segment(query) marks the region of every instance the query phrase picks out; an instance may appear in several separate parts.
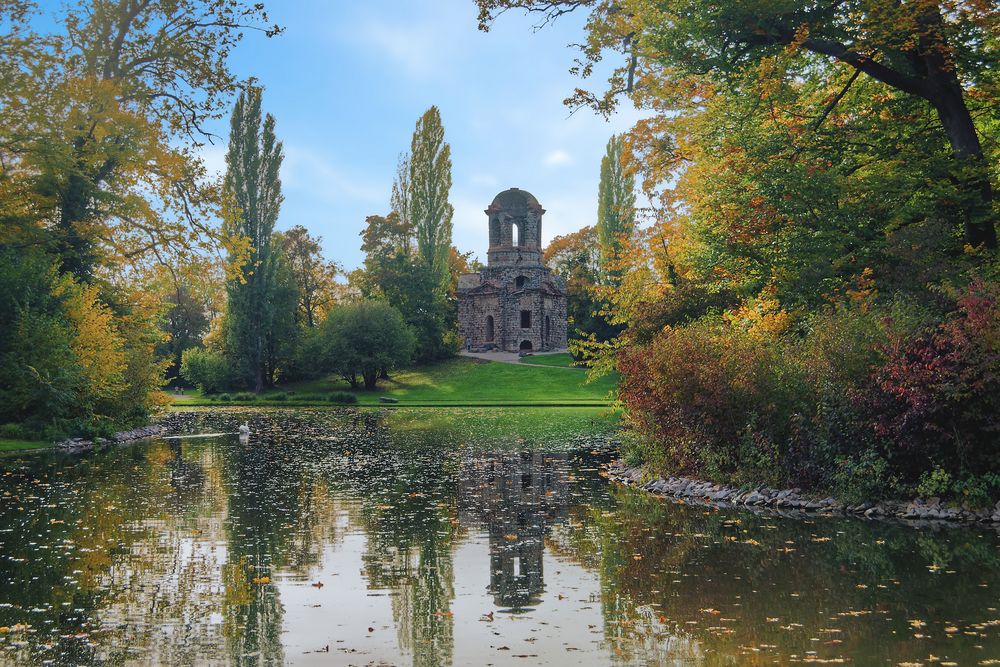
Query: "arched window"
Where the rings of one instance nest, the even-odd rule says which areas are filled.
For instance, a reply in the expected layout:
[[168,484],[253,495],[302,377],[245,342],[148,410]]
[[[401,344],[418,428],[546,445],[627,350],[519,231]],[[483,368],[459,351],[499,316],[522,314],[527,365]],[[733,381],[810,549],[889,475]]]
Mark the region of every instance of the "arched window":
[[512,246],[521,246],[520,228],[518,223],[512,223],[511,227],[512,241]]
[[522,329],[526,329],[531,328],[531,310],[520,310],[520,321]]
[[525,286],[527,279],[525,276],[517,276],[515,279],[515,286],[517,289],[521,289]]
[[494,319],[492,315],[488,315],[486,319],[485,334],[485,342],[494,342]]

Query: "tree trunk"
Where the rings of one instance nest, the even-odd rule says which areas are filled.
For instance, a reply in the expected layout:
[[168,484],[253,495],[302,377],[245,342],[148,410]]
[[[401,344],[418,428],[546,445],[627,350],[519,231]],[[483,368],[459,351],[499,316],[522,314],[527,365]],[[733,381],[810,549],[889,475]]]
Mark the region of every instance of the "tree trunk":
[[373,390],[375,389],[378,377],[378,371],[375,369],[367,369],[363,371],[364,385],[367,390]]
[[953,178],[965,195],[958,205],[965,231],[965,241],[974,247],[984,246],[989,249],[997,248],[997,240],[992,202],[993,194],[986,163],[976,128],[964,100],[959,81],[951,73],[946,81],[937,87],[931,99],[948,138],[957,164]]

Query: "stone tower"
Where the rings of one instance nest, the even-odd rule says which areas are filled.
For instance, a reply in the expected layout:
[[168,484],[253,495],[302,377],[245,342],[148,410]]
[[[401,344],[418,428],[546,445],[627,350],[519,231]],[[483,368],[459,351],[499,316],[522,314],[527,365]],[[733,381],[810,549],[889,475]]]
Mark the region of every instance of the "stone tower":
[[535,197],[526,191],[512,188],[499,193],[486,210],[489,228],[488,266],[481,272],[461,275],[458,282],[458,309],[460,335],[474,351],[494,349],[508,351],[545,351],[567,348],[567,316],[565,282],[543,265],[540,243],[543,209]]

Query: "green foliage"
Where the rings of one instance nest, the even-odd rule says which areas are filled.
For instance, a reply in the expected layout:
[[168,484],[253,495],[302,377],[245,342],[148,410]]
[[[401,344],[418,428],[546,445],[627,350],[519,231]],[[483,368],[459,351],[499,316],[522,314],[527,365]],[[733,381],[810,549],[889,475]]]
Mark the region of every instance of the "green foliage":
[[219,353],[199,348],[191,348],[183,352],[180,373],[185,380],[205,394],[213,394],[229,386],[232,380],[232,375],[228,360]]
[[447,201],[452,181],[450,147],[444,140],[444,131],[439,110],[433,105],[418,120],[412,137],[409,161],[408,201],[410,218],[412,222],[418,256],[443,285],[448,282],[448,255],[451,247],[453,206]]
[[892,475],[889,462],[873,450],[866,450],[858,455],[839,459],[833,471],[832,487],[845,502],[852,504],[876,501],[896,495],[899,491],[898,480]]
[[354,404],[358,403],[357,395],[346,392],[331,392],[325,396],[325,400],[331,403],[348,404]]
[[363,301],[336,307],[317,330],[316,338],[318,349],[317,365],[327,371],[336,373],[348,381],[353,388],[359,386],[359,376],[366,389],[374,389],[380,373],[402,366],[411,359],[415,346],[415,337],[398,310],[384,302]]
[[916,488],[917,493],[926,498],[937,496],[944,496],[951,490],[952,482],[951,475],[946,471],[938,466],[930,470],[925,471],[920,477],[920,481]]
[[598,196],[597,233],[599,241],[601,272],[603,280],[617,282],[620,271],[620,256],[622,248],[622,240],[631,238],[635,224],[635,176],[623,166],[623,137],[614,134],[608,142],[605,155],[601,162]]
[[155,340],[155,320],[128,301],[128,294],[107,292],[118,298],[117,313],[103,302],[97,286],[77,283],[70,275],[59,273],[56,260],[38,251],[23,252],[0,248],[0,320],[6,323],[0,330],[0,423],[22,422],[27,436],[45,435],[57,438],[65,434],[98,431],[130,426],[143,420],[156,405],[156,391],[160,386],[163,367],[150,353]]
[[283,198],[279,174],[284,152],[274,133],[275,119],[269,113],[262,119],[261,102],[262,92],[259,87],[251,87],[241,93],[232,115],[224,189],[229,201],[228,223],[230,233],[249,241],[249,254],[232,256],[230,260],[239,277],[227,283],[228,302],[225,326],[225,351],[237,382],[258,392],[273,381],[284,338],[279,329],[293,319],[297,304],[285,286],[294,281],[282,260],[280,240],[275,238],[273,232]]

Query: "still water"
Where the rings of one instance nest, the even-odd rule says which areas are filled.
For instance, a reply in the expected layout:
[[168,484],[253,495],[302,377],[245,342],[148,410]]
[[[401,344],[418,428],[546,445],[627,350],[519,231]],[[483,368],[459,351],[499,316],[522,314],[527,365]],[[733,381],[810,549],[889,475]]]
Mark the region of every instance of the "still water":
[[785,665],[802,663],[872,665],[1000,665],[1000,541],[995,531],[961,528],[928,531],[851,519],[781,520],[675,504],[611,485],[600,474],[600,464],[613,456],[604,443],[608,422],[595,410],[456,410],[259,411],[199,413],[176,427],[186,434],[232,433],[247,418],[253,435],[245,445],[234,435],[161,439],[83,456],[39,455],[0,458],[0,664],[602,665]]

